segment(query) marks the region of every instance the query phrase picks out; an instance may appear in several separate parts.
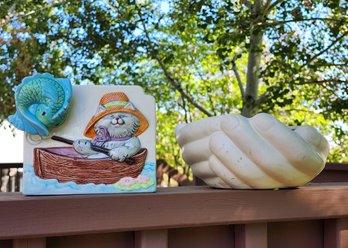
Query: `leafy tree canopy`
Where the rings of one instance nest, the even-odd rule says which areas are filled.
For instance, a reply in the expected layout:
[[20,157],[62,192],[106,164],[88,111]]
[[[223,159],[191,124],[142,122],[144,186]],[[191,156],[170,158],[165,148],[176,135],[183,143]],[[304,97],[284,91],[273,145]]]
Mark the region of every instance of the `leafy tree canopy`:
[[33,71],[42,72],[48,71],[57,76],[68,77],[76,84],[134,84],[142,86],[147,93],[154,95],[158,104],[158,157],[178,166],[182,166],[179,149],[174,138],[174,127],[179,122],[188,122],[204,117],[229,113],[240,113],[248,117],[260,112],[268,112],[289,125],[309,124],[319,129],[331,139],[334,145],[330,157],[331,162],[348,161],[347,115],[348,83],[348,5],[346,1],[320,0],[259,0],[223,1],[213,0],[199,1],[177,0],[155,1],[140,0],[136,1],[114,0],[7,0],[0,3],[0,91],[1,105],[0,122],[15,111],[12,88]]

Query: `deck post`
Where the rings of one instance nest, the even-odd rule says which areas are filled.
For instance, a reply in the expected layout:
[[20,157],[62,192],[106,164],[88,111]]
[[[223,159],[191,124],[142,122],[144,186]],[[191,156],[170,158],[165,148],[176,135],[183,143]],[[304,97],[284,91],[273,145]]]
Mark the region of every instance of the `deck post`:
[[253,223],[251,224],[241,224],[235,225],[235,248],[251,248],[255,247],[262,248],[267,248],[267,223]]
[[29,239],[14,239],[13,242],[13,248],[46,248],[46,238],[33,238]]
[[168,246],[168,230],[166,229],[161,229],[157,230],[153,230],[137,231],[135,234],[135,248],[154,248],[152,247],[161,248],[167,248]]
[[324,225],[324,248],[343,248],[348,247],[348,218],[343,218],[339,219],[329,219],[325,220]]

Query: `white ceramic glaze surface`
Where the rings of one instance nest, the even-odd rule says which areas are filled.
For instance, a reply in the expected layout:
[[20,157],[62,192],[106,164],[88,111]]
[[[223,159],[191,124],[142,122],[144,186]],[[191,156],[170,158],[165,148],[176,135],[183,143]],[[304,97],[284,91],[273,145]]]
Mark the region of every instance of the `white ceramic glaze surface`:
[[210,186],[220,188],[261,189],[271,189],[301,186],[310,181],[323,170],[330,146],[324,136],[311,126],[288,127],[270,115],[261,112],[250,119],[236,114],[205,118],[188,124],[179,124],[175,130],[178,143],[181,147],[184,161],[191,166],[194,175],[200,178]]

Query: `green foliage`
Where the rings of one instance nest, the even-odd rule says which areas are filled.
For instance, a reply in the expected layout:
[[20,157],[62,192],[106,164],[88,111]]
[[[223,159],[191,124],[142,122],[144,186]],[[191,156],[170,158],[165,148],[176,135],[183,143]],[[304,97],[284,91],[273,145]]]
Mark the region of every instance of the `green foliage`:
[[[69,77],[75,84],[134,84],[142,86],[147,93],[154,95],[157,102],[157,156],[166,159],[171,165],[182,166],[181,153],[175,141],[174,129],[177,122],[188,122],[209,116],[230,113],[240,113],[247,105],[250,115],[263,111],[268,112],[290,125],[310,124],[318,128],[336,144],[330,156],[331,161],[347,161],[347,151],[348,147],[344,130],[347,121],[348,77],[347,2],[309,0],[301,1],[254,1],[219,1],[215,0],[201,1],[174,0],[158,1],[121,1],[63,0],[59,1],[33,0],[19,1],[9,0],[0,2],[0,95],[1,103],[0,122],[14,111],[12,88],[33,71],[48,71],[57,76]],[[253,85],[258,89],[256,98],[248,91]],[[256,37],[263,37],[259,44],[255,44]],[[256,61],[259,56],[260,64]]]

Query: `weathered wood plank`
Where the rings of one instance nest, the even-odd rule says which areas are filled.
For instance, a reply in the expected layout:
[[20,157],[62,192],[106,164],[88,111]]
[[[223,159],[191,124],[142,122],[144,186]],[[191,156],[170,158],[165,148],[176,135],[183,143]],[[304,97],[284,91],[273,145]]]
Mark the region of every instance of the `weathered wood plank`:
[[0,193],[0,218],[5,225],[0,225],[0,239],[31,237],[38,237],[123,231],[174,228],[178,227],[220,225],[246,223],[275,222],[293,220],[320,219],[348,217],[348,184],[336,185],[321,184],[302,187],[298,189],[276,190],[221,190],[204,187],[181,187],[173,189],[160,189],[157,193],[139,194],[96,195],[60,196],[38,196],[32,197],[24,196],[19,193]]

